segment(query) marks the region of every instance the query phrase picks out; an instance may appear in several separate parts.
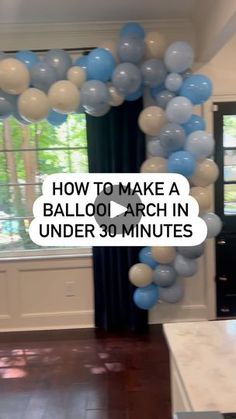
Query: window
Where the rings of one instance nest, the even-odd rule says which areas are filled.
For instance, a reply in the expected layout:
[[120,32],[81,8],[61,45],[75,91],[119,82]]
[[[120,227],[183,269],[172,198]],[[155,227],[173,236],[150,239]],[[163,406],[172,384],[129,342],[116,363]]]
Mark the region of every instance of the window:
[[20,125],[13,117],[0,123],[0,248],[1,252],[21,252],[19,251],[42,249],[30,240],[28,229],[32,216],[32,207],[35,200],[41,193],[41,185],[47,175],[55,173],[88,172],[87,140],[86,135],[86,119],[84,114],[74,114],[68,116],[67,121],[59,127],[54,127],[46,121],[26,126]]
[[223,115],[223,137],[224,159],[224,215],[236,215],[236,115]]

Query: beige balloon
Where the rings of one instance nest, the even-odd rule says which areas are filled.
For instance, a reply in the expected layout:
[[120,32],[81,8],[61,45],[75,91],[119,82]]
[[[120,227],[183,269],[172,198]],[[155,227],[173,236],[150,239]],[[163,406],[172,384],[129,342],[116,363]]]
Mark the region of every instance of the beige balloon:
[[48,98],[46,94],[40,90],[35,88],[30,88],[23,92],[20,96],[18,100],[18,109],[19,113],[22,117],[28,121],[33,123],[38,122],[46,118],[48,114],[49,110],[49,102]]
[[162,264],[166,264],[170,263],[174,260],[176,256],[176,252],[175,247],[156,246],[151,248],[153,258],[158,262]]
[[157,31],[151,31],[153,32],[148,32],[145,38],[146,50],[146,57],[149,58],[162,58],[164,55],[165,50],[167,46],[167,41],[164,35]]
[[165,173],[167,172],[166,159],[156,156],[157,157],[152,157],[146,160],[145,160],[140,169],[141,173]]
[[0,88],[4,91],[10,94],[17,95],[22,93],[28,88],[30,81],[30,75],[28,70],[26,66],[20,61],[14,58],[7,58],[0,61]]
[[99,48],[102,48],[110,52],[113,56],[113,57],[117,63],[119,60],[117,52],[117,43],[115,41],[109,40],[104,40],[99,46]]
[[153,272],[151,268],[147,265],[142,263],[137,263],[130,268],[129,273],[129,279],[131,283],[137,287],[143,287],[147,286],[152,283]]
[[214,161],[210,159],[205,159],[197,162],[196,169],[194,175],[191,177],[190,182],[195,186],[205,187],[215,182],[217,179],[219,175],[219,171],[218,167]]
[[190,190],[190,195],[195,198],[198,203],[199,207],[199,213],[201,213],[209,211],[211,206],[211,201],[210,190],[206,189],[208,188],[201,187],[195,186],[197,187],[192,187]]
[[48,94],[50,105],[55,111],[66,114],[75,111],[79,107],[80,99],[80,95],[79,91],[75,85],[71,81],[67,80],[62,80],[54,83],[50,88]]
[[84,69],[78,66],[74,66],[70,68],[67,73],[67,79],[73,83],[77,88],[80,88],[84,83],[86,79],[86,74]]
[[124,101],[125,97],[111,84],[108,85],[109,97],[109,102],[108,102],[110,106],[115,106],[113,107],[120,106]]
[[148,135],[153,136],[157,135],[162,127],[166,121],[164,110],[159,107],[155,106],[150,106],[144,109],[143,110],[139,115],[138,122],[140,128],[144,133]]

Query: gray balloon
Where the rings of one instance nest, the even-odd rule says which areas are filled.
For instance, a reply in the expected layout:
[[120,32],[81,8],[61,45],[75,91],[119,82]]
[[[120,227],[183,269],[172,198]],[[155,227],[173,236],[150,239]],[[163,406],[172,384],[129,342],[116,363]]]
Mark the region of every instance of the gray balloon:
[[160,300],[167,303],[176,303],[180,301],[183,298],[184,294],[184,288],[182,284],[178,282],[177,282],[172,285],[172,286],[164,288],[165,287],[160,287],[159,290],[159,300]]
[[81,103],[84,108],[87,112],[95,112],[102,108],[107,106],[108,105],[109,97],[109,92],[107,87],[106,84],[100,81],[96,80],[91,80],[84,83],[81,89]]
[[164,125],[160,131],[159,135],[160,143],[164,150],[169,153],[175,151],[179,150],[184,146],[186,137],[184,129],[179,124],[175,123],[166,123],[168,124]]
[[142,79],[141,78],[141,73],[137,66],[131,63],[120,63],[115,69],[112,76],[112,80],[113,84],[117,89],[118,90],[126,96],[127,95],[133,93],[137,91],[141,84]]
[[85,112],[90,115],[95,117],[99,117],[103,116],[109,112],[110,108],[110,106],[108,105],[104,105],[104,106],[92,109],[91,108],[87,109],[85,107]]
[[195,259],[201,257],[204,252],[204,243],[201,243],[201,244],[194,246],[188,246],[178,247],[177,249],[178,253],[179,253],[183,256],[190,259]]
[[207,226],[207,238],[213,238],[217,236],[220,232],[222,228],[222,222],[220,218],[214,213],[207,213],[203,215],[201,217],[205,222]]
[[163,61],[157,58],[153,58],[144,62],[141,67],[141,71],[143,78],[145,84],[151,87],[156,87],[162,84],[164,81],[166,77],[167,71]]
[[147,145],[147,150],[149,154],[153,156],[157,156],[165,158],[169,157],[168,156],[168,154],[166,150],[162,147],[160,143],[160,139],[157,137],[150,137],[150,140],[148,140]]
[[159,264],[155,269],[153,275],[153,282],[157,284],[158,286],[163,287],[168,287],[174,284],[174,283],[176,279],[176,272],[172,266],[171,265]]
[[72,60],[70,56],[66,51],[59,49],[53,49],[45,53],[44,59],[44,63],[45,62],[55,68],[57,75],[58,79],[66,79],[68,69],[72,66]]
[[157,104],[157,105],[163,109],[165,109],[170,100],[174,98],[172,97],[175,97],[175,95],[174,93],[167,90],[162,90],[164,91],[159,92],[155,97]]
[[178,253],[174,261],[173,266],[179,276],[186,277],[190,277],[194,275],[197,271],[197,263],[195,259],[190,259],[185,257]]
[[128,37],[123,37],[119,39],[117,49],[118,55],[120,59],[121,62],[127,62],[136,64],[140,62],[142,60],[144,53],[145,49],[145,45],[143,39],[137,37],[127,36]]
[[55,83],[58,79],[58,75],[56,69],[47,63],[45,62],[39,62],[34,65],[30,71],[31,81],[31,85],[38,89],[43,90],[41,91],[47,92],[53,83]]

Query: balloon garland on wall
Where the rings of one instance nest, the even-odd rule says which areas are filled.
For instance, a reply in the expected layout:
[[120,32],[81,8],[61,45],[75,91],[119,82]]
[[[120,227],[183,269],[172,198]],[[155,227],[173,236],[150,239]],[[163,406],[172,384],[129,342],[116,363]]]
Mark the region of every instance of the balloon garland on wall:
[[[103,116],[113,107],[119,106],[125,101],[133,101],[143,96],[145,88],[149,90],[154,105],[145,107],[139,116],[138,123],[141,130],[149,137],[147,145],[149,157],[141,166],[141,172],[158,173],[168,172],[181,174],[189,180],[191,187],[190,193],[198,202],[200,215],[206,223],[208,232],[207,238],[212,238],[219,234],[221,227],[221,221],[217,215],[210,212],[211,200],[207,187],[216,181],[218,174],[218,168],[214,161],[209,158],[214,152],[214,138],[205,131],[205,122],[202,117],[193,113],[193,107],[201,104],[208,100],[212,92],[212,82],[204,75],[191,73],[191,69],[194,59],[193,48],[187,42],[174,42],[168,46],[164,36],[158,32],[145,33],[144,29],[137,23],[129,22],[121,28],[118,43],[106,41],[87,55],[79,57],[72,64],[72,59],[66,51],[56,49],[48,51],[41,60],[33,51],[19,51],[12,57],[0,52],[0,120],[13,116],[22,124],[36,123],[46,118],[52,125],[57,126],[65,122],[68,114],[83,111],[95,117]],[[181,300],[184,294],[183,286],[177,277],[192,277],[197,271],[197,259],[204,253],[204,244],[192,247],[144,247],[139,254],[139,262],[131,267],[129,271],[130,282],[137,287],[133,296],[135,304],[142,309],[149,310],[159,301],[175,303]]]

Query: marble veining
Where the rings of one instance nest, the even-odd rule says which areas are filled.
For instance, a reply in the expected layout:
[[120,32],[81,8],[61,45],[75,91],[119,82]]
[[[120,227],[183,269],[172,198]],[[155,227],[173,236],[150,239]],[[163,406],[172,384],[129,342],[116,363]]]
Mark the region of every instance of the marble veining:
[[213,321],[177,323],[169,324],[164,325],[164,330],[171,353],[174,358],[183,383],[194,411],[207,410],[217,410],[223,412],[236,412],[236,320],[223,320],[221,321]]

